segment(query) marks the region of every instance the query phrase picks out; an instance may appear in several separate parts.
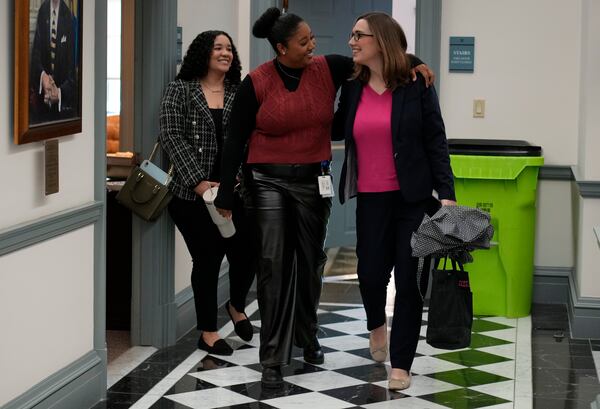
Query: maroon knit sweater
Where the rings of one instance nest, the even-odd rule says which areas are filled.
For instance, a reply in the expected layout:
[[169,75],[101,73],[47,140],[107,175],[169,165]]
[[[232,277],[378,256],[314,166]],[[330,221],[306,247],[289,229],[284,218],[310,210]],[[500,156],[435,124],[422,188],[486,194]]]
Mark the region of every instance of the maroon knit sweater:
[[257,99],[260,105],[256,119],[256,127],[250,138],[247,163],[315,163],[331,158],[330,136],[333,117],[333,108],[336,92],[329,68],[324,56],[317,56],[304,70],[297,90],[293,92],[287,90],[276,69],[274,61],[266,62],[250,73]]

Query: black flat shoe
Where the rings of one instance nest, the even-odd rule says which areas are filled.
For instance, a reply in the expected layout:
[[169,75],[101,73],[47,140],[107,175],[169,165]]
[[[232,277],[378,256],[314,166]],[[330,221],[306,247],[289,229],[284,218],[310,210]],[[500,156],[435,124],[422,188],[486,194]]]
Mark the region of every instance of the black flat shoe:
[[275,366],[273,367],[265,367],[262,372],[261,384],[266,388],[279,388],[283,386],[283,380],[281,372],[281,366]]
[[311,344],[303,349],[304,360],[308,363],[312,364],[319,365],[324,363],[324,354],[319,342],[316,336],[311,342]]
[[229,316],[230,316],[231,320],[234,324],[234,330],[237,335],[243,340],[247,342],[252,339],[254,330],[248,318],[244,312],[246,319],[238,321],[239,322],[235,323],[232,315],[229,310],[230,302],[228,301],[225,306]]
[[203,339],[201,335],[198,341],[198,349],[206,351],[210,354],[227,356],[232,355],[233,349],[222,339],[217,340],[213,345],[214,346],[209,346]]

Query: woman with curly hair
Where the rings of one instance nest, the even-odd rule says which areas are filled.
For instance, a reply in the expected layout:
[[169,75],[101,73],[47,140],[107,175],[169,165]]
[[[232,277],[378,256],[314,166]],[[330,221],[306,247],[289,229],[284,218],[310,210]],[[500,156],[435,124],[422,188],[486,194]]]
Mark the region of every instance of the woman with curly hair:
[[219,355],[231,355],[233,350],[217,333],[217,286],[220,267],[225,254],[229,262],[230,290],[230,301],[225,305],[234,325],[235,331],[243,340],[251,340],[253,333],[253,328],[244,312],[247,294],[253,279],[250,260],[251,254],[245,242],[246,229],[241,201],[235,200],[233,215],[237,233],[226,239],[222,237],[212,220],[202,197],[206,190],[219,185],[220,177],[220,161],[225,131],[228,125],[233,100],[241,79],[241,65],[236,49],[230,36],[222,31],[206,31],[199,34],[189,46],[176,79],[167,86],[160,108],[160,141],[174,166],[174,175],[169,187],[173,194],[169,207],[169,213],[182,235],[192,257],[193,265],[191,279],[197,319],[197,329],[201,331],[197,348]]

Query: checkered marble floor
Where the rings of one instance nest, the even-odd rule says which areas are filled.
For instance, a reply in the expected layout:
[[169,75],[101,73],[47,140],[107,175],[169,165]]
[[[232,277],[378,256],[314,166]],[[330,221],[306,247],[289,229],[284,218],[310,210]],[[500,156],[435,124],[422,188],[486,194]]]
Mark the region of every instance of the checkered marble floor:
[[[302,350],[294,348],[292,363],[283,369],[284,388],[274,390],[262,388],[260,381],[261,371],[258,355],[258,333],[249,344],[233,335],[226,338],[236,351],[229,357],[212,356],[200,351],[194,352],[132,407],[137,409],[176,408],[208,409],[213,408],[282,408],[316,408],[320,409],[355,408],[397,408],[426,409],[461,408],[528,409],[532,407],[531,376],[531,322],[529,318],[511,319],[496,317],[477,317],[474,322],[471,348],[454,351],[441,350],[429,346],[424,339],[427,321],[427,311],[423,315],[422,335],[412,369],[413,377],[411,387],[403,392],[392,392],[387,389],[389,362],[379,364],[370,359],[364,309],[359,305],[322,303],[319,310],[320,338],[325,354],[325,363],[321,365],[306,364],[302,358]],[[261,326],[257,310],[250,317],[255,328]]]

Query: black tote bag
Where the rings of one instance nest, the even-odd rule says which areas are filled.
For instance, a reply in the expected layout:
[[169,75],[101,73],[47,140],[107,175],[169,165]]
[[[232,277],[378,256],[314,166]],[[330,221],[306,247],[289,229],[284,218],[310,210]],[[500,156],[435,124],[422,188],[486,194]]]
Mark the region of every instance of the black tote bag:
[[434,269],[432,273],[432,285],[429,305],[428,322],[426,337],[426,342],[436,348],[453,350],[468,347],[471,342],[471,333],[473,317],[472,300],[472,294],[470,289],[468,273],[464,269],[462,264],[451,259],[451,269],[447,264],[448,259],[444,257],[442,266]]

